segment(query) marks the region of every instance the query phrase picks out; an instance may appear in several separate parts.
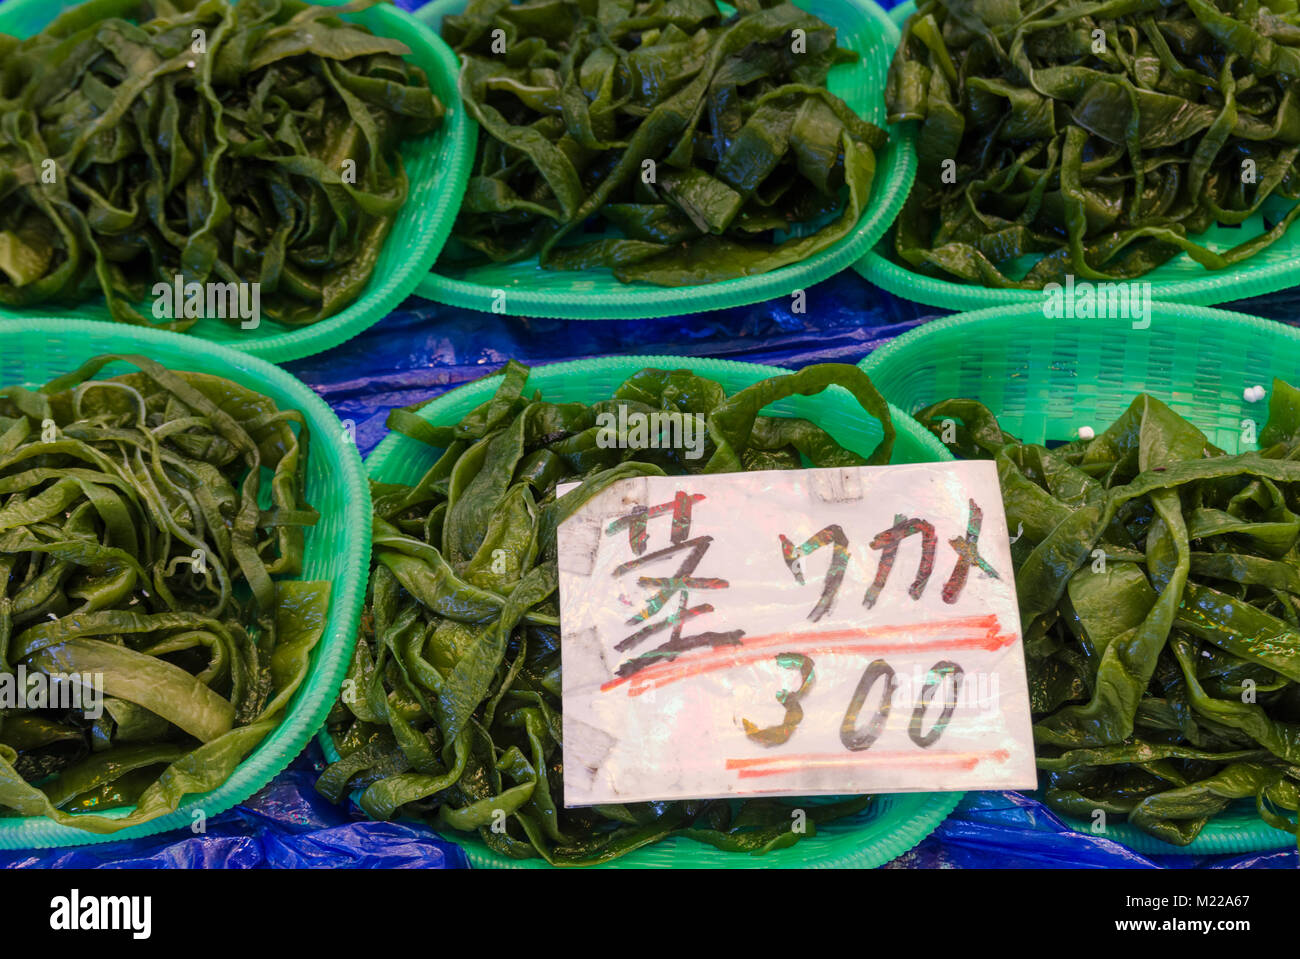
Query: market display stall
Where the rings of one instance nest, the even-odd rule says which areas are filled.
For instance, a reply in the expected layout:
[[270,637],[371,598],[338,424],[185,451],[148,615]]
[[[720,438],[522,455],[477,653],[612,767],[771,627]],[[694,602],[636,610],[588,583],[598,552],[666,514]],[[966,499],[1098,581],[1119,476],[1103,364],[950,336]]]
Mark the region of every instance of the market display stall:
[[[441,0],[410,13],[374,4],[66,2],[0,2],[0,198],[0,570],[0,676],[41,676],[45,698],[0,702],[0,866],[550,867],[1296,867],[1300,702],[1300,472],[1296,472],[1300,360],[1294,328],[1296,177],[1292,13],[1231,13],[1200,0],[1129,11],[1096,4],[1028,15],[1012,27],[986,4],[908,4],[887,14],[869,0],[762,3]],[[623,572],[641,564],[651,517],[690,561],[606,587],[575,607],[578,528],[631,530]],[[709,498],[739,521],[691,536],[690,502]],[[579,682],[578,645],[607,639],[598,624],[632,616]],[[726,579],[695,567],[714,546],[732,563]],[[963,694],[993,679],[992,692],[968,713]]]

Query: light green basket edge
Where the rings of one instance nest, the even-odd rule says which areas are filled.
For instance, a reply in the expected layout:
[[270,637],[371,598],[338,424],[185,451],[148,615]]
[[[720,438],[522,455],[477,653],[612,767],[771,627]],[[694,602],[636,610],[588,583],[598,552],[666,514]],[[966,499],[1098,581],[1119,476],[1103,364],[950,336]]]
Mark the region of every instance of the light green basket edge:
[[[1008,305],[1043,301],[1041,290],[1005,290],[954,282],[921,275],[904,268],[877,251],[874,246],[852,268],[871,283],[898,297],[936,308],[952,310],[975,310],[996,304]],[[1300,263],[1290,259],[1265,266],[1248,260],[1227,270],[1176,280],[1137,278],[1134,282],[1150,282],[1153,300],[1205,306],[1258,296],[1291,287],[1300,279]],[[907,0],[887,13],[897,28],[916,10],[915,0]],[[910,122],[906,126],[914,130],[915,124]]]
[[[390,28],[384,34],[405,41],[411,33],[429,45],[433,56],[424,67],[432,88],[446,109],[441,128],[424,138],[430,150],[437,150],[439,165],[448,168],[446,189],[433,192],[428,203],[404,224],[395,223],[384,244],[410,244],[412,231],[419,242],[408,247],[415,254],[402,259],[398,282],[390,283],[374,274],[359,298],[345,309],[314,324],[294,329],[271,324],[285,331],[238,340],[213,341],[194,334],[185,334],[206,342],[217,342],[228,348],[278,364],[309,356],[341,345],[380,321],[410,295],[435,262],[453,227],[460,200],[467,185],[476,148],[477,128],[460,102],[457,90],[458,60],[442,38],[408,12],[389,4],[381,4],[361,13],[364,18],[377,18]],[[0,31],[6,29],[6,20],[30,6],[39,7],[47,0],[5,0],[0,5]],[[0,320],[40,315],[41,305],[26,309],[0,307]],[[51,309],[48,304],[43,309],[74,319],[114,322],[101,316],[79,315],[77,307]],[[404,161],[409,168],[414,141],[409,141],[401,147]],[[339,6],[350,0],[304,0],[318,5]]]
[[[182,334],[90,320],[55,318],[0,319],[0,345],[8,332],[37,332],[47,327],[51,334],[83,334],[87,342],[85,358],[110,352],[136,352],[153,357],[151,346],[174,356],[167,364],[181,369],[184,355],[205,354],[227,368],[226,377],[260,391],[269,386],[292,399],[293,406],[303,414],[312,433],[309,456],[326,456],[334,482],[343,490],[352,538],[344,542],[347,553],[342,593],[330,597],[331,612],[303,684],[292,699],[281,721],[217,790],[185,798],[174,813],[112,834],[98,834],[63,826],[41,817],[0,817],[0,849],[40,849],[135,839],[192,825],[194,811],[200,808],[208,819],[240,803],[262,788],[304,749],[331,709],[352,654],[361,615],[371,546],[371,503],[368,484],[355,444],[345,441],[343,427],[331,409],[307,386],[287,372],[263,360]],[[104,813],[106,816],[126,816],[134,806]]]
[[1111,839],[1139,853],[1146,855],[1214,855],[1277,851],[1296,848],[1297,840],[1294,835],[1272,827],[1258,819],[1253,819],[1230,807],[1219,817],[1211,820],[1191,843],[1185,846],[1176,846],[1145,833],[1126,822],[1107,825],[1105,833],[1093,834],[1087,821],[1058,814],[1059,818],[1076,832]]
[[[1212,819],[1193,842],[1185,846],[1176,846],[1155,838],[1123,822],[1108,826],[1104,837],[1114,839],[1142,854],[1191,855],[1264,851],[1295,846],[1296,836],[1270,826],[1262,820],[1245,821],[1230,810],[1226,821]],[[858,364],[868,375],[895,364],[907,365],[909,355],[915,350],[925,350],[928,339],[954,332],[987,319],[1022,315],[1041,315],[1041,304],[1020,304],[985,308],[932,320],[903,334],[870,354]],[[1171,324],[1183,319],[1237,325],[1279,336],[1300,352],[1300,330],[1274,321],[1242,313],[1203,306],[1190,306],[1153,301],[1151,305],[1153,322],[1159,310],[1168,311]],[[1075,818],[1059,816],[1079,833],[1091,834],[1089,823]],[[1099,322],[1093,319],[1055,320],[1057,324]]]
[[[608,292],[589,292],[577,289],[563,293],[547,291],[524,292],[512,287],[506,292],[507,315],[575,320],[642,319],[704,312],[752,304],[807,288],[851,267],[864,250],[870,251],[892,224],[910,192],[916,173],[915,131],[908,124],[888,127],[890,141],[881,155],[872,192],[855,233],[811,259],[763,274],[680,288],[630,286]],[[446,305],[491,313],[497,289],[431,272],[416,285],[415,294]],[[873,0],[840,0],[872,17],[880,28],[885,42],[898,43],[898,28]],[[415,17],[425,23],[440,24],[443,16],[461,10],[467,0],[437,0],[416,10]]]
[[[670,837],[652,847],[661,859],[683,852],[689,861],[681,863],[640,861],[639,851],[598,868],[631,869],[712,868],[726,869],[789,868],[838,869],[846,868],[873,869],[884,865],[908,852],[926,838],[951,814],[963,797],[964,793],[897,793],[879,795],[861,828],[839,840],[843,845],[851,841],[859,846],[856,850],[824,858],[790,862],[791,856],[776,860],[783,853],[798,853],[800,844],[758,856],[710,850],[691,840],[678,836]],[[550,865],[540,859],[509,861],[493,855],[477,836],[457,839],[472,866],[482,869],[548,869]]]
[[[686,869],[697,866],[723,868],[781,868],[795,865],[810,868],[872,868],[885,864],[913,848],[943,822],[962,799],[964,792],[881,794],[880,799],[889,805],[874,804],[864,828],[855,832],[855,838],[868,833],[855,850],[817,860],[800,859],[799,845],[755,858],[719,852],[677,837],[638,851],[601,868],[655,868],[668,864],[645,862],[651,849],[659,859],[668,851],[687,850]],[[548,377],[578,376],[590,368],[617,369],[627,376],[645,367],[688,368],[702,375],[776,375],[791,372],[788,368],[736,361],[655,354],[586,359],[532,367],[528,384],[532,386],[533,376]],[[418,411],[420,418],[435,424],[440,413],[452,405],[472,405],[490,397],[503,378],[500,372],[449,390]],[[476,868],[550,868],[544,860],[507,860],[492,854],[477,836],[471,833],[449,838],[465,851],[468,859]],[[900,437],[905,435],[938,461],[953,460],[949,451],[910,417],[890,406]],[[365,459],[367,473],[377,477],[406,444],[417,450],[423,445],[391,431]],[[326,729],[318,731],[316,740],[328,762],[337,762],[339,755]],[[903,821],[894,829],[890,814]],[[887,821],[893,832],[885,832]]]

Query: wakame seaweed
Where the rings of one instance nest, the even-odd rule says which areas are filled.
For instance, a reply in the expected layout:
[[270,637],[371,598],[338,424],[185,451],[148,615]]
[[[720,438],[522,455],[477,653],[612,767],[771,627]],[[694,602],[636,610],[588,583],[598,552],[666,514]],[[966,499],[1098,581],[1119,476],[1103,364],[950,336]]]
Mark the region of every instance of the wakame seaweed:
[[[863,372],[849,365],[824,364],[764,380],[728,396],[721,384],[687,370],[642,369],[619,386],[611,398],[594,404],[554,403],[526,395],[528,368],[511,361],[495,394],[452,427],[432,426],[410,409],[393,411],[389,427],[443,452],[414,485],[373,482],[374,546],[368,599],[354,660],[327,726],[341,758],[322,773],[316,789],[334,801],[359,788],[361,808],[374,819],[420,814],[444,829],[477,830],[491,850],[510,859],[542,857],[556,866],[604,863],[675,833],[729,851],[760,853],[796,843],[789,805],[771,800],[658,802],[564,809],[556,528],[590,498],[623,478],[656,475],[888,463],[895,437],[887,405]],[[811,421],[759,415],[767,405],[790,396],[817,394],[832,384],[844,386],[883,427],[883,439],[868,459],[844,448]],[[671,448],[637,449],[622,435],[614,445],[599,442],[598,415],[622,407],[632,414],[666,410],[702,418],[707,438],[700,459]],[[808,808],[807,836],[823,823],[861,811],[869,796]],[[558,497],[556,485],[570,480],[581,484]],[[507,817],[501,832],[497,810]]]
[[[1297,162],[1300,147],[1300,12],[1293,0],[1265,4],[1250,0],[1114,0],[1041,4],[1010,0],[925,0],[907,21],[891,68],[886,94],[890,121],[918,120],[918,178],[893,232],[893,254],[899,262],[924,275],[1002,288],[1037,289],[1071,275],[1094,282],[1139,277],[1183,252],[1207,270],[1220,270],[1248,259],[1281,238],[1300,214]],[[1219,253],[1196,239],[1214,224],[1236,227],[1259,213],[1265,227]],[[1023,257],[1041,257],[1025,272]]]
[[1234,799],[1252,799],[1265,823],[1293,833],[1300,800],[1300,392],[1275,379],[1259,450],[1230,456],[1213,446],[1199,429],[1152,396],[1140,395],[1114,424],[1090,440],[1079,439],[1055,449],[1023,443],[1001,429],[992,412],[973,400],[945,400],[915,414],[960,456],[991,458],[997,463],[1009,528],[1018,530],[1012,548],[1023,631],[1037,758],[1050,807],[1091,821],[1097,810],[1120,817],[1161,840],[1185,846]]
[[444,17],[442,35],[461,57],[460,95],[480,127],[474,170],[450,241],[439,259],[439,271],[535,258],[547,269],[609,268],[620,281],[668,285],[698,284],[770,271],[815,255],[853,231],[868,201],[884,131],[861,119],[825,86],[828,70],[857,56],[836,46],[836,30],[787,2],[739,0],[735,16],[723,17],[713,0],[540,0],[517,4],[502,0],[471,0],[463,14]]
[[304,325],[335,314],[355,300],[366,285],[409,187],[397,144],[436,128],[443,111],[421,70],[401,59],[410,48],[337,17],[372,6],[373,0],[327,7],[286,0],[87,0],[61,15],[26,41],[0,33],[0,304],[11,307],[78,302],[102,295],[114,319],[184,331],[195,323],[195,311],[139,310],[156,283],[259,284],[260,313],[283,324]]
[[[308,432],[300,412],[279,409],[265,396],[217,376],[170,370],[140,355],[98,356],[40,388],[6,387],[0,396],[0,815],[42,816],[97,833],[110,833],[175,811],[184,796],[216,789],[282,719],[326,624],[329,583],[300,581],[305,529],[318,518],[304,498]],[[91,379],[110,363],[127,363],[138,370],[108,379]],[[136,808],[118,819],[93,814],[128,804]]]

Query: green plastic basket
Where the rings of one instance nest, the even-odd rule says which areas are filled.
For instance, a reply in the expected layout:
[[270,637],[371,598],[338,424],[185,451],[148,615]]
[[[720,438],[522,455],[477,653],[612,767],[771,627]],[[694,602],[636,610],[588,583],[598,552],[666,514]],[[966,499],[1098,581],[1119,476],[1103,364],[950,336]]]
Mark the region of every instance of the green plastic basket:
[[[390,231],[371,278],[360,297],[343,311],[306,327],[291,327],[263,317],[257,330],[247,330],[218,318],[202,318],[187,333],[278,364],[336,347],[376,323],[400,304],[430,270],[451,230],[469,175],[475,148],[476,129],[461,104],[457,90],[458,60],[441,39],[409,14],[387,3],[365,11],[343,15],[344,19],[363,24],[376,34],[398,39],[413,50],[408,59],[423,69],[446,113],[437,131],[402,144],[401,154],[409,181],[409,196]],[[0,31],[24,38],[40,31],[59,14],[79,4],[79,0],[6,0],[0,4]],[[0,307],[0,317],[51,316],[69,318],[111,319],[103,298],[71,306],[42,305],[24,310]],[[346,0],[310,0],[323,5],[338,5]],[[151,316],[151,304],[141,312]]]
[[[1270,293],[1300,283],[1300,229],[1290,229],[1279,241],[1242,263],[1223,271],[1208,271],[1184,253],[1132,282],[1150,282],[1152,299],[1199,305],[1216,304]],[[993,305],[1041,302],[1044,294],[1036,290],[1002,290],[920,275],[890,259],[886,254],[893,241],[892,230],[853,267],[865,279],[897,296],[931,306],[955,310],[973,310]],[[1236,227],[1213,226],[1195,239],[1213,250],[1224,251],[1266,231],[1269,225],[1281,219],[1296,201],[1274,198],[1264,204],[1264,209]],[[893,22],[899,26],[917,9],[914,0],[909,0],[888,13]],[[901,126],[916,127],[912,121]]]
[[[608,864],[616,868],[876,867],[890,861],[915,846],[945,819],[961,798],[961,793],[885,794],[861,814],[819,828],[818,833],[789,848],[758,856],[731,854],[676,836]],[[612,396],[614,389],[631,374],[645,367],[687,368],[716,380],[731,392],[786,370],[756,364],[672,356],[641,356],[579,360],[532,369],[526,390],[540,390],[547,400],[592,402]],[[867,455],[881,439],[880,428],[843,389],[836,387],[814,397],[795,397],[769,406],[768,414],[811,418],[849,448]],[[372,478],[385,482],[414,483],[436,459],[436,450],[393,432],[366,459],[366,470]],[[436,425],[452,425],[495,392],[502,376],[494,375],[446,393],[419,411],[421,418]],[[896,408],[892,413],[898,428],[893,461],[907,463],[952,459],[936,439]],[[491,853],[476,834],[450,834],[465,850],[473,866],[484,868],[547,867],[543,860],[510,860]],[[317,739],[330,762],[339,756],[324,730]]]
[[[1256,385],[1269,389],[1274,377],[1300,384],[1300,331],[1276,322],[1221,310],[1153,303],[1149,329],[1135,329],[1130,320],[1044,320],[1041,305],[998,307],[934,320],[903,335],[872,354],[860,364],[887,399],[911,413],[949,396],[977,399],[994,412],[1005,429],[1028,443],[1074,440],[1081,425],[1101,430],[1115,420],[1141,391],[1157,397],[1203,430],[1212,443],[1231,454],[1256,447],[1242,438],[1264,427],[1268,402],[1247,403],[1242,391]],[[1198,854],[1253,851],[1294,847],[1295,836],[1264,824],[1250,802],[1233,806],[1211,821],[1194,842],[1182,848],[1153,838],[1124,823],[1109,824],[1105,834],[1142,852]],[[1082,832],[1092,832],[1087,821],[1068,820]]]
[[1209,822],[1193,842],[1181,847],[1164,842],[1125,822],[1107,823],[1104,833],[1093,833],[1089,821],[1073,817],[1061,816],[1062,821],[1081,833],[1112,839],[1144,855],[1215,855],[1295,849],[1297,841],[1295,835],[1270,827],[1261,820],[1252,800],[1235,801]]
[[[912,131],[904,126],[889,128],[890,142],[877,156],[877,168],[871,196],[856,229],[826,250],[802,262],[763,274],[691,286],[669,288],[620,282],[607,270],[560,271],[540,269],[535,259],[516,263],[487,265],[451,274],[431,273],[422,279],[415,292],[440,303],[487,312],[502,312],[510,315],[584,320],[649,318],[722,309],[791,295],[848,268],[874,245],[899,212],[915,177],[916,157]],[[837,29],[839,45],[857,51],[860,61],[831,69],[828,88],[847,102],[860,116],[883,127],[886,123],[883,95],[889,60],[899,38],[898,29],[872,0],[793,0],[798,5]],[[464,10],[466,0],[439,0],[416,11],[419,19],[440,31],[443,16]]]
[[[328,580],[331,589],[326,629],[312,655],[308,676],[291,701],[281,722],[221,786],[209,793],[186,797],[175,812],[107,836],[59,825],[42,817],[0,818],[0,849],[43,848],[131,839],[192,825],[196,809],[209,818],[248,798],[298,755],[325,719],[350,660],[362,606],[369,559],[371,516],[369,489],[355,445],[328,406],[305,385],[277,367],[235,351],[179,334],[117,324],[57,318],[0,320],[0,385],[40,385],[57,375],[69,372],[91,357],[106,353],[139,353],[175,369],[219,375],[266,394],[282,409],[298,409],[305,416],[311,435],[307,465],[307,499],[320,513],[320,521],[306,533],[302,580]],[[99,374],[100,379],[134,370],[128,364],[112,363]],[[124,817],[130,808],[102,812],[102,816]]]

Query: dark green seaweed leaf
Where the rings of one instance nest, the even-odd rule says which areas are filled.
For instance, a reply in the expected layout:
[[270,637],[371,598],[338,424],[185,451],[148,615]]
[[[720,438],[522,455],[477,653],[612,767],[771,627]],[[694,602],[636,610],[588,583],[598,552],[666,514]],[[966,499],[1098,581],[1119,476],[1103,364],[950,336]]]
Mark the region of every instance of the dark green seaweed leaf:
[[[107,834],[174,811],[184,796],[218,788],[283,717],[289,700],[306,675],[310,653],[324,631],[329,583],[296,581],[302,566],[304,528],[317,520],[304,498],[308,433],[300,412],[278,409],[269,398],[215,375],[171,371],[142,356],[102,356],[36,390],[16,385],[0,390],[0,688],[0,809]],[[91,379],[112,362],[127,362],[139,371],[105,380]],[[121,819],[89,814],[123,804],[137,807]],[[35,677],[40,695],[19,693]]]
[[[0,279],[0,304],[13,307],[79,302],[102,294],[115,320],[185,331],[202,315],[240,322],[263,314],[286,325],[308,324],[337,313],[360,296],[409,186],[397,147],[402,140],[434,129],[443,112],[420,69],[401,59],[410,49],[337,17],[372,6],[373,0],[326,8],[292,0],[86,0],[25,41],[0,34]],[[257,302],[246,292],[241,311],[229,300],[235,284],[257,284]],[[173,287],[178,276],[184,295],[164,298],[156,284]],[[184,289],[187,283],[214,286],[195,298]],[[148,294],[155,298],[150,316],[136,309]]]
[[1000,429],[990,411],[972,400],[946,400],[918,412],[917,419],[943,438],[945,420],[957,425],[952,450],[997,461],[1009,527],[1024,530],[1013,547],[1035,726],[1038,766],[1043,770],[1049,806],[1089,819],[1097,809],[1122,816],[1157,838],[1185,846],[1233,799],[1254,798],[1266,822],[1295,833],[1294,814],[1300,804],[1300,519],[1292,509],[1300,505],[1300,392],[1275,380],[1261,451],[1229,456],[1210,445],[1201,431],[1152,396],[1139,396],[1109,430],[1053,450],[1022,443]]
[[[612,483],[630,476],[887,463],[895,434],[886,405],[865,374],[851,365],[823,364],[764,380],[728,397],[720,384],[688,370],[645,369],[625,380],[610,399],[590,406],[525,398],[528,368],[511,361],[495,394],[450,429],[431,427],[409,409],[390,416],[391,429],[446,451],[413,486],[375,483],[374,552],[367,613],[346,688],[327,725],[341,758],[321,775],[316,788],[335,802],[359,787],[361,807],[374,818],[420,814],[449,829],[477,831],[499,855],[571,866],[603,863],[676,833],[727,851],[761,853],[795,843],[789,807],[766,800],[737,804],[717,800],[563,809],[560,672],[555,530],[565,518]],[[794,395],[814,395],[833,385],[845,387],[882,426],[884,439],[868,459],[844,448],[812,422],[761,415],[769,404]],[[640,412],[664,410],[701,418],[706,437],[698,458],[680,447],[647,448],[619,435],[614,443],[598,443],[597,416],[621,407]],[[866,808],[870,796],[810,809],[808,829]],[[557,497],[556,485],[570,480],[580,485]],[[505,833],[492,828],[500,811],[507,816]]]
[[[924,0],[906,23],[889,75],[886,97],[891,121],[918,121],[918,179],[894,230],[893,253],[900,263],[924,275],[1000,288],[1038,289],[1071,275],[1088,280],[1123,280],[1141,276],[1183,252],[1208,270],[1221,270],[1247,259],[1280,239],[1300,212],[1300,205],[1268,206],[1265,230],[1220,253],[1194,240],[1214,224],[1238,225],[1265,208],[1266,201],[1300,199],[1300,106],[1294,85],[1300,63],[1300,24],[1294,4],[1228,4],[1199,0],[1148,2],[1070,0],[1065,4],[1038,4],[1017,0]],[[1027,271],[1021,257],[1039,258]]]
[[461,96],[482,129],[473,176],[440,270],[536,258],[549,269],[609,268],[621,281],[678,286],[764,273],[815,255],[851,232],[867,204],[884,132],[858,117],[824,87],[829,68],[856,55],[835,46],[835,29],[789,3],[769,0],[742,5],[738,14],[725,19],[712,0],[532,0],[524,3],[472,0],[463,13],[443,18],[443,35],[462,58]]

